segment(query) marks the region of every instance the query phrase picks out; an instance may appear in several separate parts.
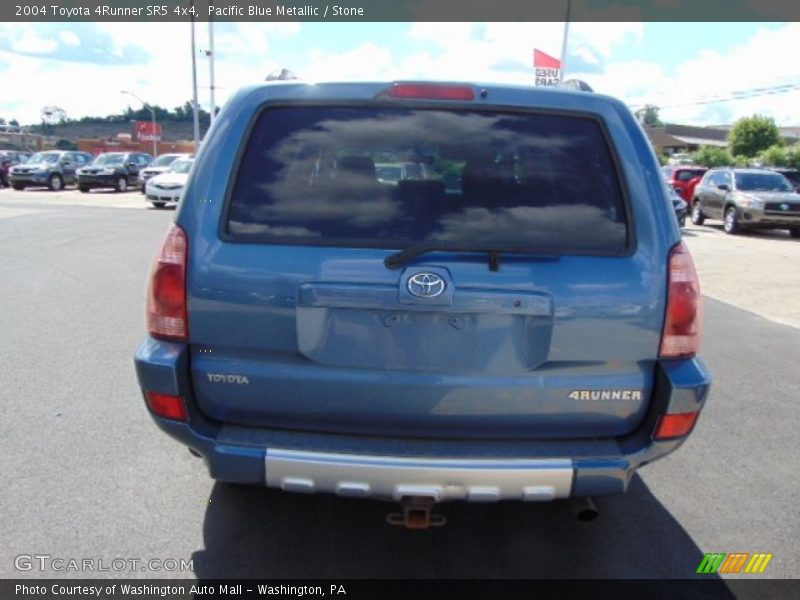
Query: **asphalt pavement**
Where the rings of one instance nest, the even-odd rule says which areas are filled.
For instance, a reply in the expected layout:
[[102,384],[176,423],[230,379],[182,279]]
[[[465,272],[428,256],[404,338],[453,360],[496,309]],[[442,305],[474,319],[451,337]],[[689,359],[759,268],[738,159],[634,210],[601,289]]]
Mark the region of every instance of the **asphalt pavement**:
[[714,376],[713,391],[693,435],[678,452],[639,471],[626,495],[598,499],[600,518],[590,523],[577,522],[566,502],[544,504],[442,505],[448,526],[423,532],[398,529],[383,523],[391,504],[323,496],[303,496],[211,482],[202,463],[152,425],[136,383],[131,356],[144,334],[144,292],[151,261],[174,212],[148,208],[139,194],[18,193],[0,189],[0,398],[5,425],[0,445],[3,466],[0,475],[0,577],[87,577],[88,573],[15,569],[15,556],[41,554],[67,559],[193,560],[193,571],[104,571],[97,576],[176,577],[602,577],[691,578],[705,552],[768,552],[774,555],[765,575],[782,578],[797,577],[800,560],[800,454],[798,423],[800,330],[714,299],[706,299],[704,357]]

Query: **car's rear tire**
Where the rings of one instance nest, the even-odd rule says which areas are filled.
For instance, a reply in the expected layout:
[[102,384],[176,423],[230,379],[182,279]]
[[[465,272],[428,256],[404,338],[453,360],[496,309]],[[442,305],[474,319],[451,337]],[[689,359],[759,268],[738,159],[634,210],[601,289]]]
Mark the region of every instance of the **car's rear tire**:
[[729,206],[725,209],[723,229],[724,229],[725,233],[733,235],[739,233],[741,229],[736,209],[734,206]]
[[795,239],[800,239],[800,228],[789,229],[790,236]]
[[21,184],[12,183],[11,185],[14,190],[21,191],[25,189],[25,186]]
[[79,185],[78,188],[80,192],[84,193],[88,193],[90,190],[91,189],[87,186],[83,185]]
[[693,224],[698,226],[703,224],[706,218],[702,211],[701,206],[699,200],[695,200],[692,206],[691,214],[690,219]]
[[118,177],[115,183],[115,190],[118,192],[127,192],[128,186],[127,178],[123,177]]
[[54,174],[49,177],[48,183],[48,188],[52,191],[61,191],[64,186],[64,182],[62,177],[58,174]]
[[165,207],[166,203],[164,202],[152,202],[151,204],[157,209],[161,209]]

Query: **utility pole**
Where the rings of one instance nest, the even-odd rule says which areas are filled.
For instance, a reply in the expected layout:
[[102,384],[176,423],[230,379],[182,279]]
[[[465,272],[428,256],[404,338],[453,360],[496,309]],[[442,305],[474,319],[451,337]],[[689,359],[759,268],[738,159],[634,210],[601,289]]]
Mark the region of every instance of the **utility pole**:
[[191,13],[190,17],[191,21],[191,42],[192,64],[193,98],[192,104],[193,108],[193,120],[194,148],[196,154],[197,152],[200,140],[199,125],[197,81],[196,54],[195,31],[195,18],[194,13],[195,5],[194,0],[190,0]]
[[214,43],[213,20],[209,16],[209,58],[210,80],[210,99],[211,103],[210,112],[210,124],[213,124],[215,117],[216,108],[215,103],[215,88],[214,65],[215,58],[214,51]]

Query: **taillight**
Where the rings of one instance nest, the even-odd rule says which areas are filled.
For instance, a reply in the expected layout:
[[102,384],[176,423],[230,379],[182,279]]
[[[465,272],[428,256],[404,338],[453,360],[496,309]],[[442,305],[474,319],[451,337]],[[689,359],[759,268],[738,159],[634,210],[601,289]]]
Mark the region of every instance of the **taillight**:
[[672,249],[669,259],[669,276],[666,314],[660,351],[661,358],[693,357],[699,349],[701,335],[702,299],[698,277],[692,259],[686,246],[681,242]]
[[184,341],[188,338],[188,331],[186,301],[186,277],[187,243],[185,232],[177,225],[173,224],[168,231],[152,269],[148,293],[147,312],[148,329],[152,337],[171,340]]
[[695,425],[700,412],[693,412],[691,413],[682,413],[662,415],[659,419],[654,436],[655,440],[663,440],[686,436],[691,432]]
[[180,421],[186,421],[188,417],[185,402],[183,397],[147,391],[145,395],[150,409],[156,415],[167,418]]
[[419,99],[446,100],[474,100],[475,93],[472,87],[467,86],[443,84],[412,84],[398,83],[393,85],[389,91],[389,95],[396,98]]

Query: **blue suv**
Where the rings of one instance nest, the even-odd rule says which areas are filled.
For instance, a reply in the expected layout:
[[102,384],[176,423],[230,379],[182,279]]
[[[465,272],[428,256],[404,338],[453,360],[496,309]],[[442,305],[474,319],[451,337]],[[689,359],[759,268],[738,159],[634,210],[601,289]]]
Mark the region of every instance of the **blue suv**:
[[[160,428],[205,458],[213,479],[306,493],[321,492],[402,502],[407,526],[426,526],[429,506],[441,501],[542,501],[623,493],[635,469],[677,449],[692,430],[707,397],[711,377],[697,354],[701,327],[701,297],[697,275],[681,236],[651,145],[627,107],[615,99],[583,91],[436,83],[351,83],[310,85],[295,82],[264,84],[239,91],[220,113],[203,144],[181,202],[153,268],[147,302],[148,335],[135,354],[136,372],[149,411]],[[376,164],[417,164],[422,177],[388,182],[376,176]]]

